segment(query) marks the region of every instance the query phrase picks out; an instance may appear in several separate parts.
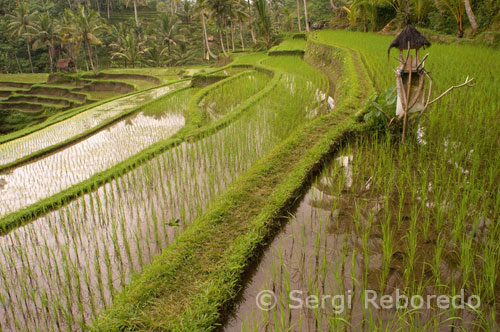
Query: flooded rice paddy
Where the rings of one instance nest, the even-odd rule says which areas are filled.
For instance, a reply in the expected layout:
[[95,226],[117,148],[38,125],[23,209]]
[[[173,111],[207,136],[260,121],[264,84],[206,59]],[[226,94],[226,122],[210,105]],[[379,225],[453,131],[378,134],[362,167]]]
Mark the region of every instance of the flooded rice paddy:
[[230,112],[242,102],[264,88],[270,80],[269,75],[255,71],[254,71],[237,78],[227,84],[223,84],[220,88],[212,90],[201,100],[199,107],[207,113],[212,120],[216,120],[221,118]]
[[[314,182],[296,210],[287,220],[282,231],[265,250],[258,266],[252,272],[235,310],[229,317],[223,329],[228,332],[243,331],[493,331],[498,331],[499,308],[495,305],[500,289],[497,276],[500,253],[500,225],[492,223],[493,214],[470,214],[461,218],[457,215],[458,209],[447,203],[450,194],[437,187],[438,180],[424,177],[419,188],[405,186],[398,177],[406,171],[397,166],[397,159],[380,157],[387,146],[383,144],[379,147],[347,147],[331,163]],[[474,259],[480,255],[488,256],[485,260]],[[444,296],[438,306],[437,296]],[[384,295],[387,303],[381,302]],[[394,165],[394,172],[388,170]],[[267,299],[263,294],[271,294]]]
[[6,164],[14,161],[40,150],[67,140],[84,132],[124,112],[142,104],[160,97],[176,89],[188,86],[190,82],[186,81],[154,89],[118,99],[95,107],[81,113],[70,118],[28,135],[0,145],[0,165]]
[[[0,175],[0,178],[4,184],[0,191],[0,216],[12,212],[55,194],[90,177],[97,173],[105,170],[135,154],[159,140],[167,139],[182,127],[185,121],[182,112],[182,107],[177,104],[173,104],[165,115],[158,117],[147,116],[142,113],[129,117],[94,135],[83,141],[79,142],[60,151],[33,162],[19,167]],[[186,104],[190,96],[185,94]]]
[[[231,182],[305,121],[308,117],[304,110],[311,100],[307,100],[290,110],[282,107],[290,97],[287,87],[280,84],[276,89],[277,96],[262,99],[233,123],[215,134],[196,142],[186,143],[164,153],[131,172],[51,213],[0,238],[0,264],[7,267],[0,274],[0,325],[4,331],[63,330],[83,330],[107,306],[111,304],[114,296],[130,279],[132,274],[139,272],[195,218],[201,214]],[[282,126],[285,121],[290,126]]]

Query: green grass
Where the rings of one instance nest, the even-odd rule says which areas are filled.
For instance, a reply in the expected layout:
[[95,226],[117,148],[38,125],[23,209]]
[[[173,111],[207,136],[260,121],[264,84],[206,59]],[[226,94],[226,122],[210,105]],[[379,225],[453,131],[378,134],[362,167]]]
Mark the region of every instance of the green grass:
[[89,99],[98,100],[105,100],[114,98],[119,96],[123,96],[119,93],[110,91],[90,91],[85,93],[91,98]]
[[270,51],[284,51],[305,50],[306,44],[306,40],[297,38],[298,39],[286,39],[281,43],[271,48]]
[[19,74],[0,74],[0,82],[6,82],[27,83],[43,83],[47,81],[48,76],[49,75],[45,73],[35,74],[21,74],[17,73]]
[[183,67],[171,67],[151,68],[115,68],[105,69],[101,71],[104,73],[129,74],[136,74],[147,75],[159,78],[161,80],[166,83],[168,81],[179,79],[177,75],[180,72],[185,68]]

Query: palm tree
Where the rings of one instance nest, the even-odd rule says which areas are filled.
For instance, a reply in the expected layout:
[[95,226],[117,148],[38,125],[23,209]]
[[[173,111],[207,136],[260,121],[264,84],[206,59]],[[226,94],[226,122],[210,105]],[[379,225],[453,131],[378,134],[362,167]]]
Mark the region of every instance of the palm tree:
[[55,48],[55,44],[58,38],[58,31],[56,23],[50,16],[48,13],[42,13],[38,18],[38,19],[33,25],[33,33],[32,35],[34,40],[33,47],[34,50],[44,47],[47,47],[50,63],[50,73],[54,72],[53,71],[53,57]]
[[152,38],[148,48],[144,53],[145,61],[150,65],[154,67],[160,67],[164,64],[166,56],[169,51],[167,47],[163,46],[162,43],[155,38]]
[[223,36],[223,31],[227,26],[227,21],[229,16],[230,8],[230,2],[226,0],[205,0],[210,13],[215,19],[215,22],[219,32],[219,36],[221,48],[223,52],[227,58],[228,54],[224,45]]
[[418,22],[422,22],[427,15],[428,11],[430,10],[430,6],[431,4],[430,0],[413,0],[413,11],[415,14],[417,21]]
[[464,6],[464,2],[461,0],[441,0],[441,1],[450,11],[454,17],[457,23],[458,30],[457,33],[458,38],[462,38],[463,36],[463,17],[465,9]]
[[303,0],[304,10],[305,26],[307,34],[310,30],[308,16],[307,4],[307,0]]
[[303,31],[302,30],[301,26],[300,9],[300,0],[297,0],[297,19],[299,32]]
[[23,36],[26,40],[26,44],[28,56],[30,64],[31,72],[34,73],[30,47],[31,39],[32,25],[36,12],[30,12],[27,5],[23,2],[19,2],[18,6],[15,10],[15,15],[7,15],[10,22],[7,27],[9,32],[12,37],[19,37]]
[[138,14],[137,10],[138,0],[125,0],[125,5],[128,7],[131,1],[133,2],[134,12],[135,21],[135,25],[137,26],[139,25]]
[[133,66],[134,68],[140,57],[148,51],[145,47],[145,42],[138,39],[136,35],[133,31],[129,31],[125,38],[116,43],[109,45],[117,50],[112,53],[112,58],[118,57],[124,59]]
[[213,57],[211,58],[217,59],[217,56],[211,51],[210,46],[208,40],[207,28],[206,26],[210,11],[209,11],[206,0],[198,0],[197,2],[197,6],[199,10],[199,15],[201,16],[203,35],[204,48],[206,48],[208,57]]
[[256,10],[257,16],[256,24],[257,26],[257,30],[259,34],[264,40],[267,49],[269,49],[272,35],[272,24],[266,0],[255,0],[254,5]]
[[478,29],[478,25],[473,11],[469,0],[464,0],[464,4],[466,12],[467,15],[472,28],[474,32],[477,32]]
[[166,13],[162,13],[159,20],[158,32],[161,37],[162,41],[167,44],[168,52],[169,56],[171,53],[171,45],[177,45],[177,27],[176,25],[177,21],[174,17],[173,19],[168,15]]
[[94,74],[98,74],[93,62],[93,58],[92,45],[102,45],[101,41],[98,37],[101,31],[105,31],[108,28],[97,12],[90,10],[86,14],[84,6],[77,9],[77,13],[71,13],[71,24],[65,27],[68,31],[71,40],[77,44],[80,44],[87,48],[88,57]]
[[74,14],[70,9],[65,9],[60,20],[58,29],[59,37],[61,44],[61,48],[68,54],[69,58],[73,60],[78,69],[78,56],[80,53],[81,44],[72,36],[72,32],[70,28],[73,23],[73,18]]

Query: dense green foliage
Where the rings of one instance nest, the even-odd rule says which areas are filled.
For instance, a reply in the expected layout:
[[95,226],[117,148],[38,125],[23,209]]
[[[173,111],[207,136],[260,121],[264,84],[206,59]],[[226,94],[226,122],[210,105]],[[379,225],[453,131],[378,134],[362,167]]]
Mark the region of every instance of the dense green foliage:
[[[408,10],[413,21],[421,28],[428,28],[439,33],[470,37],[476,36],[490,44],[499,44],[500,4],[497,0],[372,0],[368,1],[352,0],[310,0],[296,2],[291,0],[184,0],[179,2],[174,0],[133,1],[129,0],[92,0],[72,2],[63,0],[48,1],[44,0],[29,1],[2,0],[0,30],[8,32],[0,36],[0,72],[48,72],[54,70],[57,59],[73,59],[79,69],[87,69],[123,66],[128,67],[190,64],[217,58],[219,54],[224,57],[230,52],[251,47],[257,49],[270,48],[283,32],[307,29],[317,29],[325,26],[345,28],[363,31],[377,31],[389,24],[389,30],[396,30],[402,27]],[[306,12],[308,18],[307,27],[305,20]]]

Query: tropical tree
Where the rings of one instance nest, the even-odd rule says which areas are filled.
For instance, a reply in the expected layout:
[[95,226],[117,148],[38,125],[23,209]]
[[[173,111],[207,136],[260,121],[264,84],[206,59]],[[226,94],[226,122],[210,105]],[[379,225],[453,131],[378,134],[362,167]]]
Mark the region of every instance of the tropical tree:
[[177,45],[177,34],[178,30],[176,25],[177,21],[175,18],[171,18],[167,13],[161,13],[158,24],[158,33],[161,38],[162,42],[166,44],[168,49],[168,54],[171,55],[171,45]]
[[458,29],[457,34],[458,37],[461,38],[463,37],[463,17],[465,9],[464,1],[460,0],[440,0],[450,12],[451,12],[455,19],[457,24]]
[[59,37],[58,29],[56,21],[46,12],[41,14],[38,18],[36,22],[32,25],[33,31],[32,36],[34,41],[33,44],[33,50],[36,50],[40,48],[47,48],[50,64],[50,73],[54,72],[53,71],[53,59],[55,48],[56,43]]
[[128,8],[131,2],[132,2],[134,10],[135,25],[137,26],[139,25],[138,14],[137,8],[138,4],[138,2],[144,2],[140,0],[125,0],[125,4]]
[[87,49],[87,53],[91,67],[94,73],[94,74],[98,74],[94,65],[92,47],[94,45],[103,45],[98,35],[102,32],[108,30],[108,28],[104,21],[97,12],[90,10],[86,12],[84,7],[79,7],[76,13],[72,12],[69,13],[70,21],[69,25],[64,27],[69,40],[79,45],[83,45]]
[[302,31],[301,24],[300,6],[300,0],[296,0],[297,16],[298,29],[300,33]]
[[34,19],[37,13],[35,12],[30,12],[27,4],[23,2],[19,2],[17,7],[14,12],[14,15],[7,15],[8,21],[9,19],[8,30],[9,34],[13,37],[25,37],[27,51],[30,64],[31,72],[34,73],[32,58],[30,49],[32,28]]
[[478,25],[471,5],[469,0],[464,0],[464,5],[466,13],[468,17],[468,19],[474,32],[477,32],[478,28]]
[[412,0],[413,7],[412,7],[414,15],[415,15],[417,22],[421,22],[424,20],[428,13],[431,8],[431,4],[430,0]]
[[229,56],[224,45],[223,36],[223,32],[227,26],[227,21],[230,14],[230,0],[205,0],[207,8],[208,8],[209,12],[214,19],[219,33],[219,37],[221,48],[223,52],[226,57]]
[[139,40],[136,35],[133,31],[129,31],[127,35],[118,43],[114,43],[109,46],[117,50],[112,53],[112,58],[116,58],[116,57],[125,59],[127,63],[130,63],[134,67],[142,55],[146,53],[148,50],[145,46],[145,41]]
[[310,31],[309,22],[308,13],[307,4],[307,0],[303,0],[304,10],[304,14],[305,24],[306,32],[308,32]]
[[168,51],[169,52],[168,48],[162,45],[161,41],[159,41],[155,38],[151,38],[148,48],[145,50],[144,54],[145,62],[151,66],[156,67],[162,67],[165,62]]
[[206,49],[207,53],[207,58],[211,57],[217,59],[217,56],[211,51],[208,39],[207,26],[207,21],[209,17],[210,13],[209,7],[207,3],[207,0],[197,0],[197,7],[201,18],[203,35],[204,49]]
[[266,0],[255,0],[254,5],[256,10],[257,16],[256,23],[257,31],[259,35],[263,39],[267,49],[269,50],[272,36],[272,24]]

